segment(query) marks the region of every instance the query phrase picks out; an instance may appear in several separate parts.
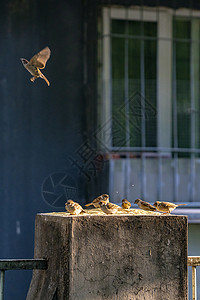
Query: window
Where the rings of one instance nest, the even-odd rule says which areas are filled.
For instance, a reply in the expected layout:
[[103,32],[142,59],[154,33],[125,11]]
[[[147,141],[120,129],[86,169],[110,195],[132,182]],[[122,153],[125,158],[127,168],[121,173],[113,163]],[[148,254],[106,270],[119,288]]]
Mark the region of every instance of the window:
[[[157,33],[157,27],[156,22],[124,21],[114,19],[111,24],[111,46],[112,68],[111,72],[112,84],[112,115],[117,116],[118,120],[127,130],[124,131],[123,142],[122,147],[131,146],[139,147],[143,146],[156,147],[156,80],[157,70],[156,65],[157,43],[156,37]],[[112,143],[114,147],[118,146],[115,124],[112,125],[113,137]],[[124,104],[124,98],[129,99]],[[149,102],[144,99],[151,99]],[[144,35],[145,39],[142,38]]]
[[[200,163],[199,159],[200,149],[200,88],[199,84],[200,76],[200,10],[179,9],[175,10],[165,7],[149,7],[145,6],[127,7],[110,6],[102,8],[102,17],[99,26],[99,106],[100,109],[99,118],[100,127],[99,136],[100,144],[103,150],[110,153],[114,151],[122,156],[121,162],[110,161],[110,192],[121,189],[117,197],[142,197],[149,202],[158,199],[164,201],[195,201],[196,205],[200,205],[199,199],[200,189],[198,182],[200,174]],[[134,191],[131,187],[131,179],[134,184]],[[125,157],[133,158],[125,162]]]
[[174,84],[174,95],[175,103],[173,119],[174,125],[173,146],[180,148],[199,148],[199,106],[199,65],[199,37],[200,21],[196,18],[191,19],[187,18],[175,17],[173,20],[173,41],[174,63],[174,72],[173,76]]
[[188,156],[188,149],[196,149],[200,146],[199,109],[199,68],[200,16],[196,11],[194,16],[187,10],[180,9],[175,12],[171,9],[159,8],[154,9],[134,7],[126,9],[116,8],[103,8],[102,41],[103,56],[102,61],[103,92],[101,96],[103,100],[101,124],[110,120],[110,132],[112,139],[103,138],[109,150],[137,150],[144,147],[148,151],[166,150],[170,152],[170,148],[182,149],[178,155]]

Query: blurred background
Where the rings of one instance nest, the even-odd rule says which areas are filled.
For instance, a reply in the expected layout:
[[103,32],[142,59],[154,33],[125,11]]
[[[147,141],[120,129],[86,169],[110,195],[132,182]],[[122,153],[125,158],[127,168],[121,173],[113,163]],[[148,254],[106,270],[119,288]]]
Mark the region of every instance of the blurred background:
[[[109,193],[111,201],[120,204],[122,199],[127,198],[132,204],[137,197],[152,203],[157,200],[188,204],[184,209],[177,209],[175,213],[189,215],[189,255],[200,255],[200,116],[200,1],[182,0],[178,1],[160,0],[60,0],[56,1],[50,0],[2,0],[0,12],[0,106],[0,217],[2,221],[0,228],[0,258],[34,258],[34,229],[35,215],[40,212],[64,211],[64,204],[69,197],[83,205],[103,193]],[[6,271],[5,299],[25,299],[31,278],[32,271]],[[30,80],[31,75],[25,70],[20,60],[21,57],[28,59],[48,45],[51,50],[51,56],[43,72],[50,82],[50,87],[41,79],[37,79],[33,84]]]

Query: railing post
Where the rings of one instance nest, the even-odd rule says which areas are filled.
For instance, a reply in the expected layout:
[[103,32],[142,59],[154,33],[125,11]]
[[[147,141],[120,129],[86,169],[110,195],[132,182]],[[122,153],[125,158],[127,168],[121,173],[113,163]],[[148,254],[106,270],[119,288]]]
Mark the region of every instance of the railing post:
[[4,300],[4,291],[5,271],[8,270],[28,270],[39,269],[43,270],[47,269],[48,265],[47,260],[43,259],[0,259],[0,300]]
[[197,294],[196,279],[196,266],[192,266],[192,298],[193,300],[197,300]]
[[3,300],[4,298],[4,288],[5,274],[5,270],[0,270],[0,300]]

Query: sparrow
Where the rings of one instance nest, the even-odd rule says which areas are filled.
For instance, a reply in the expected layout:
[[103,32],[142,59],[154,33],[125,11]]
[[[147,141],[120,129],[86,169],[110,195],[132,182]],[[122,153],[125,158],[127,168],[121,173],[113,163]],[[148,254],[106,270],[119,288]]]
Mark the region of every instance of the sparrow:
[[123,199],[122,202],[122,208],[125,209],[129,209],[131,207],[131,203],[126,199]]
[[186,204],[176,204],[169,202],[164,202],[156,201],[154,204],[154,205],[157,209],[159,211],[164,212],[164,214],[166,214],[170,213],[177,207],[183,205],[188,205]]
[[115,204],[108,202],[109,203],[105,203],[105,201],[100,201],[100,207],[103,212],[107,214],[113,214],[117,212],[119,210],[121,210],[121,207]]
[[85,205],[85,206],[89,206],[92,205],[96,208],[100,208],[100,201],[105,201],[103,202],[108,203],[109,201],[109,195],[107,194],[103,194],[93,200],[92,202]]
[[156,211],[156,207],[155,207],[149,203],[140,199],[136,199],[134,203],[135,205],[136,203],[139,207],[140,208],[143,210],[152,211]]
[[69,213],[73,215],[77,215],[81,213],[85,213],[85,212],[81,206],[82,205],[80,205],[72,200],[68,200],[65,204],[65,208]]
[[45,68],[46,63],[50,56],[51,52],[49,48],[47,47],[45,47],[45,48],[33,56],[30,60],[30,63],[27,59],[23,58],[20,58],[23,65],[34,77],[30,78],[30,79],[33,83],[35,80],[36,79],[40,77],[41,78],[45,80],[48,86],[51,84],[49,83],[48,79],[42,74],[43,73],[39,70]]

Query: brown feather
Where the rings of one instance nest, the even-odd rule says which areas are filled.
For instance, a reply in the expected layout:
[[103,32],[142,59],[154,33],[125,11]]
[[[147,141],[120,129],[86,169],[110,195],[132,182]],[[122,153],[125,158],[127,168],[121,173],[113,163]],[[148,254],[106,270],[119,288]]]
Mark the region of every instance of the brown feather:
[[35,66],[40,69],[46,68],[45,67],[46,63],[50,56],[51,52],[49,48],[47,47],[45,47],[45,48],[36,54],[31,58],[30,63],[31,64]]

